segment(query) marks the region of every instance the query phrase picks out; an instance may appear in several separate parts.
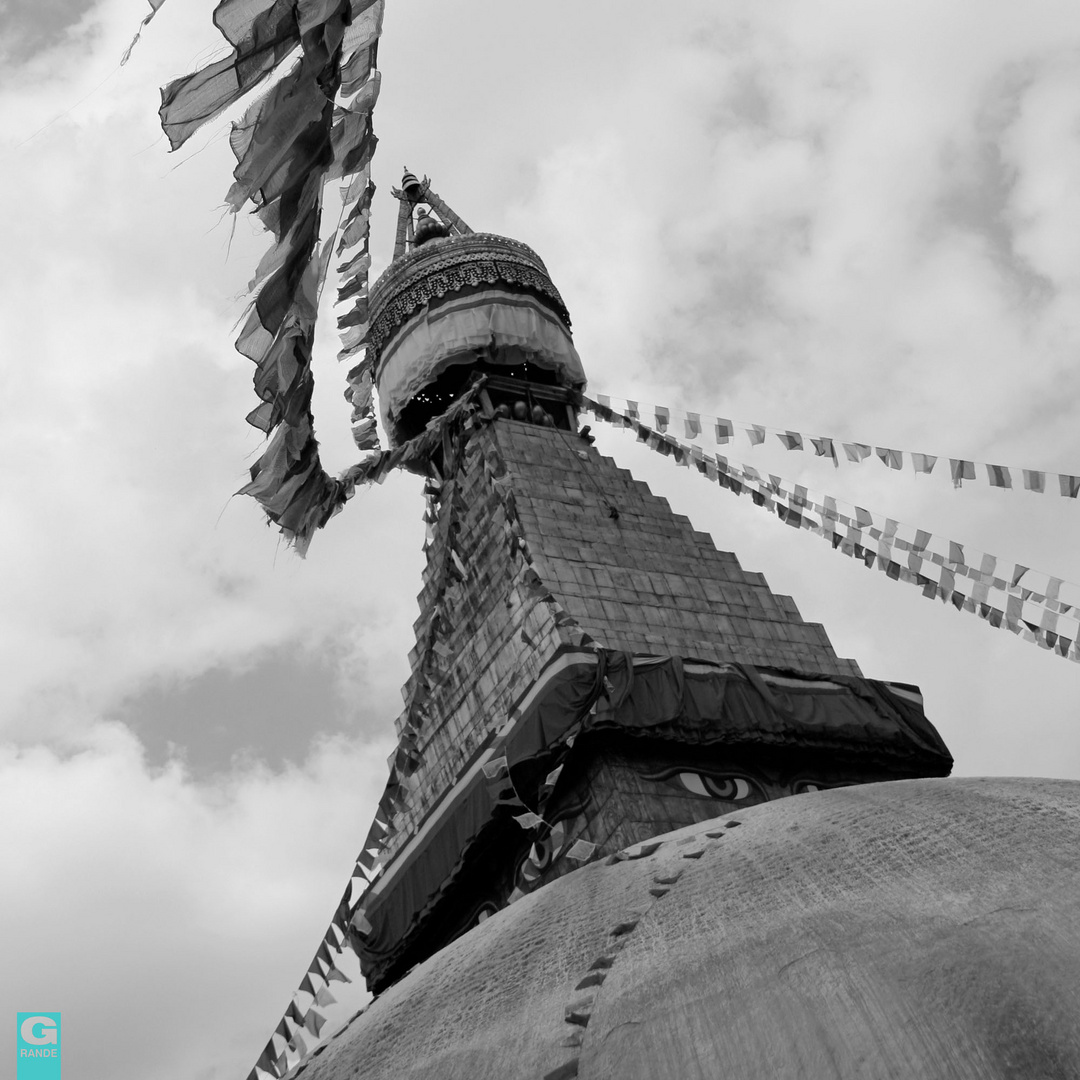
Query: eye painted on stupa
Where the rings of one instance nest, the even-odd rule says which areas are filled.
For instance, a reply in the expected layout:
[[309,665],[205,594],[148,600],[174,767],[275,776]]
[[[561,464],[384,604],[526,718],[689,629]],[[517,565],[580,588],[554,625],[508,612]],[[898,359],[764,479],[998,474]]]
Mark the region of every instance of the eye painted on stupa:
[[764,801],[766,797],[760,787],[753,781],[743,776],[718,776],[686,771],[675,773],[675,778],[684,789],[694,794],[709,798],[732,802],[744,803]]

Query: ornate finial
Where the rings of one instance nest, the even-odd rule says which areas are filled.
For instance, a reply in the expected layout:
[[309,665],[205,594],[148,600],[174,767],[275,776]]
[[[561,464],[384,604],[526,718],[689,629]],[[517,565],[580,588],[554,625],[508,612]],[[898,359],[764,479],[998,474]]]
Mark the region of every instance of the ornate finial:
[[401,184],[402,191],[411,202],[416,202],[422,197],[424,188],[416,176],[405,167],[404,173]]
[[414,226],[412,243],[414,247],[419,246],[431,239],[449,236],[451,232],[450,228],[433,214],[429,213],[426,209],[420,208]]

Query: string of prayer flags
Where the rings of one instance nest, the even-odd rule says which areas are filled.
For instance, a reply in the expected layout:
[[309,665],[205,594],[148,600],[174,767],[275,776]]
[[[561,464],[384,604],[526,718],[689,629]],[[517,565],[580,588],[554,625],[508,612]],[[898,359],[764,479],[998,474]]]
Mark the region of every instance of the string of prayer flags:
[[[742,430],[750,448],[764,444],[768,435],[772,434],[787,451],[805,451],[812,447],[815,457],[829,457],[838,468],[840,459],[835,447],[840,446],[847,462],[857,465],[874,456],[892,471],[903,471],[906,456],[915,474],[931,475],[940,458],[936,455],[877,446],[860,442],[839,442],[828,436],[810,436],[800,432],[711,416],[698,412],[685,412],[670,407],[644,404],[606,395],[596,395],[597,404],[631,420],[639,420],[643,414],[655,416],[653,428],[660,436],[666,436],[673,424],[677,427],[680,420],[686,441],[692,443],[711,440],[716,446],[727,445],[736,439],[737,432]],[[988,486],[1006,490],[1018,489],[1021,475],[1024,490],[1041,494],[1047,492],[1047,477],[1051,491],[1056,489],[1065,498],[1080,499],[1080,475],[1051,473],[949,457],[950,475],[956,488],[985,475]],[[673,456],[679,465],[688,464],[669,444],[667,450],[655,443],[653,447],[666,456]],[[639,436],[640,441],[648,441],[648,433]]]
[[[356,175],[342,190],[342,226],[351,244],[364,249],[348,258],[342,289],[353,309],[338,321],[349,328],[349,349],[362,345],[367,300],[367,209],[371,203],[370,162],[376,143],[370,120],[380,85],[375,60],[384,0],[221,0],[214,11],[214,21],[232,48],[230,55],[170,84],[162,90],[161,123],[175,151],[200,128],[296,56],[290,68],[232,123],[229,143],[237,162],[226,201],[235,213],[248,201],[274,240],[251,281],[252,308],[235,347],[255,364],[254,385],[260,401],[247,420],[270,438],[241,493],[252,495],[302,556],[316,530],[325,525],[353,493],[355,485],[347,477],[331,478],[321,466],[311,407],[314,383],[311,362],[318,308],[334,240],[321,238],[323,190],[330,181]],[[354,363],[348,390],[362,450],[378,450],[370,392],[370,369]],[[163,0],[151,0],[150,20]]]
[[[724,455],[694,454],[692,448],[681,448],[702,475],[736,494],[750,493],[752,501],[792,527],[817,534],[838,551],[886,574],[889,578],[918,586],[926,597],[949,603],[958,610],[977,615],[993,627],[1006,629],[1043,648],[1080,663],[1080,586],[1016,563],[1009,576],[999,575],[1000,558],[991,554],[971,551],[968,546],[859,507],[849,506],[832,497],[818,498],[802,487],[772,476],[766,482],[755,469],[730,462]],[[582,401],[598,418],[641,435],[641,423],[587,398]],[[647,434],[649,445],[658,448]]]

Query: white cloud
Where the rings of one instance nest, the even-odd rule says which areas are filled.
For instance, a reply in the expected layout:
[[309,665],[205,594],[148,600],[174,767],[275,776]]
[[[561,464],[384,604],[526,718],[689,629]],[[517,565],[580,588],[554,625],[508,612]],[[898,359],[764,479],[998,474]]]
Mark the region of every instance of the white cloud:
[[[6,1013],[38,1007],[64,1013],[66,1068],[88,1080],[135,1076],[223,1078],[246,1074],[303,975],[353,867],[356,828],[374,812],[372,793],[381,784],[391,740],[366,745],[337,739],[318,747],[304,767],[273,774],[259,770],[215,786],[195,785],[176,767],[149,772],[133,737],[119,727],[98,727],[82,751],[63,757],[41,747],[0,755],[0,825],[5,856],[0,872],[0,903],[5,913],[0,942],[8,975],[0,992]],[[357,986],[343,993],[356,1005],[363,992]]]
[[[266,656],[327,656],[361,733],[389,732],[407,667],[422,538],[416,480],[400,477],[356,497],[300,562],[276,546],[250,502],[228,503],[260,441],[241,419],[253,403],[247,363],[230,346],[241,293],[266,242],[247,223],[218,220],[231,165],[222,122],[171,157],[156,126],[157,86],[220,51],[208,1],[165,4],[125,68],[114,68],[143,11],[109,0],[87,13],[76,35],[11,73],[0,87],[8,261],[0,297],[6,363],[0,375],[0,417],[14,465],[0,472],[5,512],[0,701],[0,798],[11,857],[0,870],[11,987],[45,1005],[56,994],[91,1079],[242,1075],[275,1022],[319,938],[381,788],[388,745],[316,740],[306,762],[277,770],[226,760],[213,783],[148,765],[130,731],[101,718],[165,685],[204,686],[210,672],[250,672]],[[436,4],[390,5],[383,44],[374,249],[384,265],[393,228],[388,190],[408,162],[477,228],[507,231],[538,248],[571,306],[578,344],[595,387],[771,424],[863,438],[887,445],[1067,471],[1078,458],[1078,81],[1072,65],[1080,23],[1075,4],[935,1],[889,8],[849,0],[656,6]],[[620,439],[603,444],[827,628],[840,653],[857,657],[870,675],[918,681],[962,771],[1080,775],[1074,667],[864,570]],[[836,473],[774,450],[775,471],[964,541],[1078,580],[1074,503],[897,477],[874,463]],[[353,460],[329,315],[320,326],[316,415],[331,469]],[[106,1059],[116,1034],[115,1003],[135,1009],[148,1034]],[[306,724],[318,736],[320,716],[268,715],[267,725]],[[189,733],[168,719],[181,753]]]

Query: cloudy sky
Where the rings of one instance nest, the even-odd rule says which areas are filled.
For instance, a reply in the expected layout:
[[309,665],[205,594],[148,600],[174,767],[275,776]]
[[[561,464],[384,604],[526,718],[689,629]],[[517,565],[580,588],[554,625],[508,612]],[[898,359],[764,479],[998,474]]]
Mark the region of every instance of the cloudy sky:
[[[299,560],[281,546],[251,500],[230,499],[261,444],[242,418],[253,405],[249,364],[231,349],[244,287],[268,241],[248,219],[222,213],[232,162],[223,118],[171,156],[157,126],[158,86],[222,53],[208,0],[168,0],[123,69],[117,61],[147,9],[143,0],[0,1],[0,189],[5,207],[0,420],[13,457],[0,476],[3,509],[0,716],[0,1000],[4,1011],[63,1010],[67,1070],[85,1080],[223,1080],[245,1076],[302,975],[346,880],[383,784],[419,585],[423,510],[416,480],[402,475],[358,496]],[[516,236],[539,249],[567,300],[592,389],[836,438],[1080,474],[1080,8],[1063,0],[798,0],[501,3],[496,0],[389,0],[382,45],[373,252],[379,270],[391,254],[394,206],[387,193],[405,165],[428,176],[471,226]],[[867,675],[917,683],[961,773],[1080,777],[1080,668],[871,572],[614,433],[603,433],[601,446],[797,603]],[[1080,581],[1076,502],[890,472],[875,461],[839,470],[778,449],[754,458],[742,445],[732,457],[1066,580]],[[317,350],[316,412],[326,465],[336,472],[354,461],[330,312]]]

